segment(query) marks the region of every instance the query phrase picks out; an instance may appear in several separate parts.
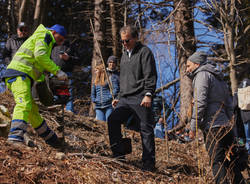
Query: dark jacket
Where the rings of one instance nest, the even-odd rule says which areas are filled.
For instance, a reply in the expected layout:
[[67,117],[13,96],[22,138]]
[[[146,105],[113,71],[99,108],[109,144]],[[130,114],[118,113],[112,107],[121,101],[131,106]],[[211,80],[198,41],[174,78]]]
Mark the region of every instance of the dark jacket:
[[[112,100],[113,100],[108,83],[107,82],[104,86],[98,85],[93,84],[92,86],[91,95],[91,99],[94,104],[95,102],[95,109],[98,108],[102,108],[100,109],[106,108],[112,106]],[[110,80],[112,83],[113,93],[114,97],[116,97],[119,91],[119,81],[114,75],[110,76]]]
[[115,70],[111,70],[108,68],[106,68],[106,71],[109,76],[113,75],[117,78],[118,78],[119,81],[120,79],[120,73],[117,69]]
[[138,42],[133,50],[130,59],[127,51],[124,52],[121,58],[120,69],[120,92],[119,97],[133,96],[137,96],[140,101],[148,91],[149,92],[153,95],[156,87],[157,77],[157,75],[154,56],[153,55],[151,51],[147,46],[143,45],[139,42]]
[[[79,64],[80,60],[79,59],[75,54],[68,44],[67,42],[62,45],[58,46],[56,46],[52,49],[51,58],[56,64],[56,65],[60,66],[62,71],[67,72],[72,72],[74,68],[74,66]],[[60,56],[60,52],[65,52],[70,56],[69,60],[66,61],[62,59],[60,59],[59,54]]]
[[3,52],[4,63],[7,65],[8,65],[17,51],[24,42],[28,37],[20,38],[16,35],[12,35],[7,41],[4,49]]
[[[246,110],[243,110],[239,109],[240,114],[238,115],[240,115],[243,122],[244,123],[246,123],[250,121],[250,111]],[[250,79],[246,79],[248,78],[245,79],[240,83],[239,88],[241,88],[245,87],[250,86]],[[238,105],[238,93],[236,92],[234,96],[234,98],[233,102],[234,108],[239,108]]]
[[[206,65],[202,65],[194,71],[192,73],[193,77],[193,91],[194,103],[192,116],[191,121],[191,130],[195,132],[196,124],[196,114],[197,118],[198,127],[203,130],[207,130],[211,127],[219,127],[223,125],[227,125],[233,114],[232,98],[231,97],[227,85],[223,79],[222,75],[213,65],[209,64],[204,64]],[[197,106],[195,105],[197,100]],[[197,107],[197,112],[195,111]]]

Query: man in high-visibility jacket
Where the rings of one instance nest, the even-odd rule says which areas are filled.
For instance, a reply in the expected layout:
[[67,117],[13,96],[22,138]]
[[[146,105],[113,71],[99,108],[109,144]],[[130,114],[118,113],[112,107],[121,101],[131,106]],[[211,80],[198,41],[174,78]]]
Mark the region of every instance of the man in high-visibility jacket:
[[43,72],[47,71],[57,76],[59,80],[67,80],[67,76],[50,58],[52,48],[54,44],[61,45],[63,42],[66,35],[66,31],[64,27],[57,24],[49,28],[45,28],[41,23],[35,31],[21,46],[16,53],[7,67],[4,77],[6,85],[12,92],[16,103],[13,114],[10,131],[8,137],[8,142],[17,145],[22,145],[24,141],[24,134],[27,128],[27,123],[31,124],[41,138],[42,137],[45,141],[45,142],[53,147],[60,147],[61,143],[55,133],[47,125],[44,119],[40,116],[38,107],[32,97],[31,87],[34,81],[42,81],[45,79]]

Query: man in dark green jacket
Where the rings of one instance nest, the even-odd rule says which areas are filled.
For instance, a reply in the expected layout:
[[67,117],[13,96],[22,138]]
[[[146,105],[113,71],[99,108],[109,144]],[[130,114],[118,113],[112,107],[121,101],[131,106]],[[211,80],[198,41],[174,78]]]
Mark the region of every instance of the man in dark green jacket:
[[123,158],[126,152],[122,141],[121,128],[121,124],[127,121],[131,114],[134,114],[140,123],[140,130],[142,141],[143,152],[142,156],[143,170],[154,171],[155,169],[155,153],[154,130],[154,122],[151,103],[152,103],[152,96],[154,93],[156,86],[157,76],[154,57],[150,49],[138,41],[138,33],[135,27],[129,25],[122,28],[120,32],[122,42],[124,46],[125,50],[122,56],[120,66],[120,91],[118,99],[116,99],[111,103],[116,107],[108,119],[109,138],[113,156]]

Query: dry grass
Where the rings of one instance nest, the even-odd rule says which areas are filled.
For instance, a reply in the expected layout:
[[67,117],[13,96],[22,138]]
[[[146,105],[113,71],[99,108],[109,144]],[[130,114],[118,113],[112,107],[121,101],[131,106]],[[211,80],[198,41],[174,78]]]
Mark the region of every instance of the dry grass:
[[[142,151],[140,135],[136,132],[127,130],[127,135],[132,138],[133,152],[127,156],[123,163],[111,158],[111,152],[109,148],[107,129],[106,123],[102,122],[98,122],[91,118],[78,115],[73,115],[65,113],[64,121],[65,129],[65,139],[68,144],[64,150],[64,157],[58,159],[58,151],[45,144],[35,133],[32,129],[29,129],[29,134],[37,146],[34,148],[16,148],[12,147],[6,143],[6,138],[0,138],[0,183],[72,183],[87,183],[91,184],[98,183],[133,183],[140,184],[167,183],[171,184],[182,183],[190,184],[201,183],[211,183],[212,179],[211,171],[208,164],[208,157],[202,141],[198,144],[200,153],[197,157],[197,147],[195,142],[185,144],[181,144],[175,141],[169,141],[169,155],[166,154],[165,140],[156,139],[156,162],[157,171],[154,173],[141,171],[141,155]],[[56,130],[60,121],[60,107],[49,111],[45,107],[41,107],[41,113],[53,130]],[[3,94],[0,99],[9,109],[12,112],[14,105],[10,94]],[[198,168],[198,161],[201,162]]]

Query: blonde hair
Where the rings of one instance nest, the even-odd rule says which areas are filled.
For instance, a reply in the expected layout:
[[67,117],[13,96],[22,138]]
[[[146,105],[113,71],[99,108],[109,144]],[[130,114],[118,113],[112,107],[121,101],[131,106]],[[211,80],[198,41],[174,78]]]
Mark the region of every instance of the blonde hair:
[[104,69],[105,71],[105,69],[103,65],[104,64],[99,64],[101,65],[98,65],[94,68],[100,72],[98,72],[96,73],[95,82],[94,81],[95,85],[99,85],[104,86],[106,82],[106,77]]

